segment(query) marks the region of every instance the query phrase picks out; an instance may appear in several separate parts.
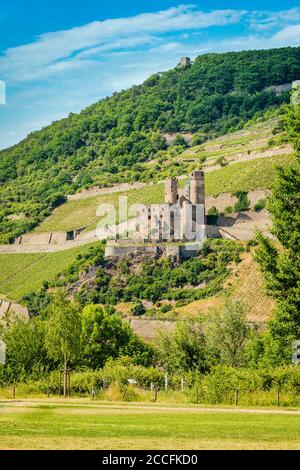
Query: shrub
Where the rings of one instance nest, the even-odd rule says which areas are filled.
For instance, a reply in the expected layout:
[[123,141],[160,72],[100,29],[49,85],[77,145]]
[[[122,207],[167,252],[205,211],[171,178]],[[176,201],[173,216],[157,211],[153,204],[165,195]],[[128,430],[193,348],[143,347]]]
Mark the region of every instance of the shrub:
[[142,302],[138,302],[134,304],[133,304],[130,311],[131,315],[136,316],[140,316],[144,314],[146,310]]
[[217,158],[216,163],[220,165],[222,167],[227,166],[228,164],[228,162],[224,156],[221,156]]
[[233,194],[233,195],[237,197],[238,199],[237,203],[234,206],[234,211],[237,212],[241,212],[249,210],[250,206],[250,201],[248,198],[248,194],[249,193],[240,191]]
[[234,209],[232,206],[227,206],[226,208],[225,206],[224,213],[227,214],[233,213]]
[[261,199],[254,205],[254,209],[257,213],[258,212],[265,208],[266,206],[266,199]]
[[219,214],[218,209],[214,206],[212,206],[208,211],[208,215],[211,216],[219,216]]
[[163,313],[167,313],[171,311],[172,309],[172,305],[168,304],[165,304],[160,307],[160,311]]

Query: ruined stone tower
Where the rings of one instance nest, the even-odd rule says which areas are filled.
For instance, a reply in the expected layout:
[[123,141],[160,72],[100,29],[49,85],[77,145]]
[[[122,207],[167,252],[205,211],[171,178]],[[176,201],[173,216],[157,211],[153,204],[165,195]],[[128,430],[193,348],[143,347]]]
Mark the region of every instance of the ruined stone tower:
[[182,57],[180,60],[179,67],[186,67],[190,65],[191,65],[191,59],[188,57]]
[[190,200],[191,204],[195,205],[200,204],[204,204],[204,197],[205,199],[204,190],[204,173],[203,171],[195,170],[190,175]]
[[165,185],[165,203],[170,204],[174,204],[177,202],[178,196],[178,185],[177,178],[173,177],[171,178],[166,180]]
[[198,255],[199,248],[208,235],[205,213],[204,184],[204,171],[194,170],[189,176],[184,188],[179,187],[177,178],[173,177],[165,180],[165,202],[161,204],[152,204],[140,207],[137,213],[137,218],[133,221],[135,225],[135,230],[131,240],[113,240],[108,242],[105,252],[105,257],[115,257],[127,255],[149,256],[153,257],[162,256],[182,257],[187,258]]

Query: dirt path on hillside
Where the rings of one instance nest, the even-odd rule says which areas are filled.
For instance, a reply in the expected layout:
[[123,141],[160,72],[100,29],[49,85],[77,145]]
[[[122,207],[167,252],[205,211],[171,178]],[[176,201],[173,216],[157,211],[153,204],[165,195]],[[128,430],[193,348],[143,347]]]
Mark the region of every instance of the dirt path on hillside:
[[[237,163],[255,160],[261,158],[269,158],[280,155],[287,155],[292,153],[292,146],[288,145],[281,148],[271,149],[264,152],[254,152],[248,155],[247,153],[243,154],[236,154],[238,155],[228,157],[227,161],[229,165],[233,165]],[[221,169],[221,166],[216,164],[203,168],[204,172],[210,172]]]
[[68,200],[80,200],[85,199],[96,196],[103,195],[111,194],[113,193],[126,191],[136,189],[140,189],[146,186],[151,185],[151,183],[141,182],[135,182],[131,183],[122,183],[108,187],[101,188],[99,187],[92,187],[88,189],[82,191],[73,195],[67,195]]

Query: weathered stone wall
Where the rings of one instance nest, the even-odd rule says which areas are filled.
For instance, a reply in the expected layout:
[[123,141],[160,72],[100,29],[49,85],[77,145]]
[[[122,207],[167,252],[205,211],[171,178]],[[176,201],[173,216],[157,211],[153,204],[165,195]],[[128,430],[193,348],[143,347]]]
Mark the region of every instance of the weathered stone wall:
[[28,317],[28,312],[27,308],[13,302],[8,301],[6,300],[0,299],[0,319],[4,317],[8,312],[13,312],[17,315],[26,318]]
[[127,320],[130,324],[134,332],[139,336],[146,340],[151,341],[155,338],[157,332],[163,330],[167,332],[171,332],[175,328],[176,324],[174,321],[168,320],[142,319],[131,318],[127,318]]
[[178,185],[177,178],[173,177],[168,179],[165,182],[165,203],[170,204],[174,204],[177,202],[178,196]]
[[190,200],[191,204],[195,205],[199,204],[203,204],[205,203],[204,192],[205,194],[204,181],[204,172],[202,171],[193,171],[190,176]]
[[[230,206],[233,207],[238,200],[237,197],[233,196],[229,193],[223,193],[216,197],[212,196],[207,196],[205,199],[206,211],[207,213],[210,208],[215,207],[220,212],[224,211],[225,208]],[[248,192],[248,198],[250,201],[250,208],[253,208],[256,203],[260,200],[266,198],[271,191],[263,190],[256,190]]]

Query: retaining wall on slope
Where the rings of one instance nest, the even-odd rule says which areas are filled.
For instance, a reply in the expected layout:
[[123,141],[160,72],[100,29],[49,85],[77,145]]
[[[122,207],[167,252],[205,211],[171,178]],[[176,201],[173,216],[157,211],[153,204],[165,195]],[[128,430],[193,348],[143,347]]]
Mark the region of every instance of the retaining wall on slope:
[[151,341],[155,338],[155,336],[158,331],[172,332],[176,324],[174,321],[168,320],[145,319],[143,318],[136,319],[131,317],[126,319],[130,324],[133,330],[137,335],[146,340]]
[[[233,207],[238,200],[237,196],[233,196],[229,193],[223,193],[216,197],[212,196],[208,196],[205,198],[206,212],[211,208],[214,207],[220,212],[224,211],[225,208],[230,206]],[[259,200],[264,199],[270,194],[270,191],[261,189],[257,190],[251,191],[248,192],[248,198],[250,201],[250,208],[253,208],[254,206]]]
[[10,301],[6,300],[0,299],[0,319],[4,317],[8,312],[14,312],[16,315],[21,316],[28,318],[28,311],[26,307],[20,305]]

